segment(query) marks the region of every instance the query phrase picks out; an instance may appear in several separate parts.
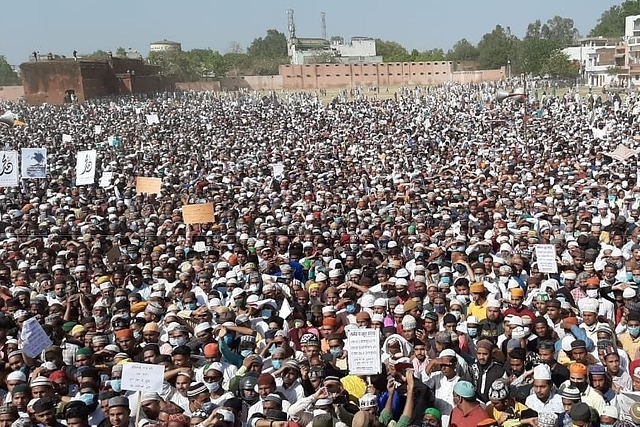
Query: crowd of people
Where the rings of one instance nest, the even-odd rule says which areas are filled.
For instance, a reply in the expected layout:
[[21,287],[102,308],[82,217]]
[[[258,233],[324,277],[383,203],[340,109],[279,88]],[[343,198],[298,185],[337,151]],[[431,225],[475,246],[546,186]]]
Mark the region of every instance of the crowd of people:
[[[60,106],[0,102],[0,113],[11,109],[26,126],[0,128],[0,138],[9,148],[47,147],[47,179],[22,179],[19,187],[0,189],[0,427],[156,427],[273,427],[474,426],[603,427],[640,425],[640,301],[640,173],[633,157],[622,159],[609,156],[617,147],[638,148],[640,104],[633,94],[536,89],[522,98],[495,99],[504,82],[403,89],[386,99],[382,93],[347,95],[324,104],[314,93],[182,92],[94,100]],[[379,342],[370,352],[381,357],[377,375],[351,371],[349,335],[361,328],[378,330]],[[123,388],[123,370],[129,362],[165,366],[162,390],[141,393]],[[76,152],[98,149],[96,184],[76,186]],[[35,317],[52,344],[33,358],[26,354],[24,323]],[[181,206],[212,202],[215,214],[210,223],[186,224]],[[135,177],[158,177],[163,180],[160,194],[136,194]],[[538,265],[537,245],[554,248],[556,261]],[[147,114],[157,114],[160,123],[147,124]],[[113,175],[107,183],[99,179],[105,171]]]

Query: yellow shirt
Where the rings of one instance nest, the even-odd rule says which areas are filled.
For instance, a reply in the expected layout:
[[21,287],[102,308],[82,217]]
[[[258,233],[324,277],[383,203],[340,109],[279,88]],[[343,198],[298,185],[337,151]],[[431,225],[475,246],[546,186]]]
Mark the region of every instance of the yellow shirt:
[[631,360],[634,360],[636,356],[636,353],[640,347],[640,337],[633,339],[627,331],[619,336],[618,341],[623,348],[629,356]]
[[[504,413],[495,409],[494,405],[491,402],[486,409],[487,416],[496,420],[500,419]],[[520,419],[522,412],[528,408],[527,406],[519,402],[515,402],[513,409],[515,413],[515,419]]]
[[487,315],[486,316],[486,311],[488,303],[488,299],[484,304],[478,306],[476,302],[471,302],[467,310],[467,317],[471,316],[475,316],[478,320],[479,321],[486,319]]

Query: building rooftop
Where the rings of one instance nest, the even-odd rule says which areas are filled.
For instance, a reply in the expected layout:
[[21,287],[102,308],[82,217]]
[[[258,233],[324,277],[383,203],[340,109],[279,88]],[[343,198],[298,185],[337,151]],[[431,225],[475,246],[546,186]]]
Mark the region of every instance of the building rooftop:
[[166,44],[175,45],[179,45],[180,43],[173,41],[168,40],[166,39],[162,39],[164,40],[152,42],[151,44]]

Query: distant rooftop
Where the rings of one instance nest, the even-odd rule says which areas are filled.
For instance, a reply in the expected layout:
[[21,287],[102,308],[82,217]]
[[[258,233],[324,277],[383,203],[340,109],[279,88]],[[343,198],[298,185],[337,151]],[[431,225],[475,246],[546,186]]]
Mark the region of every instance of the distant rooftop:
[[165,44],[176,45],[180,45],[180,43],[173,41],[171,41],[166,39],[162,39],[164,40],[152,42],[151,44]]

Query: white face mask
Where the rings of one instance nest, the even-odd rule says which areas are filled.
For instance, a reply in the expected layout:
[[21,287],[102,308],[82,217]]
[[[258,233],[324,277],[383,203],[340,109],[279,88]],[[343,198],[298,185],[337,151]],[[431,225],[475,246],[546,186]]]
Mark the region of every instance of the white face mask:
[[502,284],[506,284],[508,282],[509,278],[505,276],[500,276],[499,278],[499,282]]
[[587,289],[586,292],[587,296],[590,298],[598,298],[598,289]]

